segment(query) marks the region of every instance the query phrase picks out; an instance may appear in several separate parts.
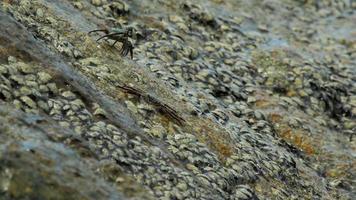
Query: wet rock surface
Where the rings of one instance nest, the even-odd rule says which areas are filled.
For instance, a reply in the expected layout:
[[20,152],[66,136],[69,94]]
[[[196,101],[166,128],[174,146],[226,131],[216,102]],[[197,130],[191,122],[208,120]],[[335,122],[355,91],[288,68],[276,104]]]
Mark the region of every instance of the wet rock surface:
[[[244,0],[176,1],[72,0],[60,1],[38,0],[5,0],[0,3],[0,58],[0,199],[356,199],[355,188],[356,74],[355,1],[292,1],[252,1]],[[134,29],[133,35],[121,35],[117,43],[109,37],[96,42],[104,34],[122,31]],[[133,58],[120,56],[120,52],[128,44],[134,45]],[[87,33],[97,29],[109,30],[105,32]]]

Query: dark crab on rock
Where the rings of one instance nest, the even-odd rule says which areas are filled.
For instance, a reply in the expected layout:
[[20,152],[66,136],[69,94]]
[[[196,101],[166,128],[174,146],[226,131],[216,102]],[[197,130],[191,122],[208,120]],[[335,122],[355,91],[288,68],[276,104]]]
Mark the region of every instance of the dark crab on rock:
[[109,30],[107,29],[101,29],[93,30],[88,33],[89,34],[96,32],[104,32],[105,34],[97,39],[96,41],[98,42],[100,40],[105,38],[109,39],[114,40],[114,43],[110,46],[113,46],[118,42],[122,43],[122,47],[121,48],[120,53],[122,56],[126,56],[129,52],[132,60],[133,58],[133,50],[134,48],[129,38],[134,38],[136,33],[135,34],[135,29],[132,27],[128,27],[126,28],[113,28]]

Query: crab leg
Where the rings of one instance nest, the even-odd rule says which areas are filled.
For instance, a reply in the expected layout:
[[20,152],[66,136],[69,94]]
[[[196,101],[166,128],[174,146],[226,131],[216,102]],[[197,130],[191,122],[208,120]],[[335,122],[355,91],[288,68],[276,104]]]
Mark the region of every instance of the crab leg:
[[118,41],[119,40],[115,40],[115,42],[111,45],[112,47],[115,46],[115,45]]
[[102,39],[106,37],[108,37],[110,39],[111,36],[119,35],[123,33],[110,33],[112,34],[107,34],[101,37],[96,40],[97,42]]
[[94,32],[103,32],[108,33],[108,30],[104,29],[96,29],[98,30],[93,30],[87,33],[90,34]]
[[121,55],[124,56],[126,56],[128,53],[128,49],[123,47],[121,51]]
[[133,48],[130,48],[130,56],[132,60],[133,58]]

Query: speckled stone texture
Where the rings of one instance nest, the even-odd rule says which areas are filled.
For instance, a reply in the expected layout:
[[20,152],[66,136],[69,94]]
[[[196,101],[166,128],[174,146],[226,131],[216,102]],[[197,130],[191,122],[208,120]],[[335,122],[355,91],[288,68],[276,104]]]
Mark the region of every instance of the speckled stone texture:
[[[355,199],[356,144],[354,138],[356,130],[356,3],[351,0],[263,0],[197,0],[193,1],[129,0],[5,0],[0,2],[0,89],[0,200],[41,199],[228,199],[234,200],[255,199]],[[133,60],[127,50],[133,46]]]

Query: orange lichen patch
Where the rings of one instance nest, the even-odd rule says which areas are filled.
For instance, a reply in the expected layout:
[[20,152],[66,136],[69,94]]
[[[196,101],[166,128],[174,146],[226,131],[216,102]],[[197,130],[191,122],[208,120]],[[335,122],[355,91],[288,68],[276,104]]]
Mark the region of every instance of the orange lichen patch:
[[[184,132],[193,133],[197,137],[198,141],[205,144],[213,151],[217,154],[220,160],[224,163],[227,158],[233,154],[233,146],[230,141],[228,133],[225,130],[218,126],[208,119],[204,118],[190,118],[185,125],[180,127]],[[174,125],[171,119],[164,115],[157,115],[153,118],[155,122],[159,122],[165,129],[167,133],[171,135],[177,132],[177,125]]]
[[256,99],[255,103],[255,107],[258,109],[263,109],[272,107],[277,105],[277,102],[268,94],[265,91],[261,90],[257,90],[254,94],[254,95]]
[[270,113],[269,116],[269,120],[273,123],[278,123],[282,120],[282,116],[280,114],[276,113]]
[[7,52],[5,48],[0,47],[0,59],[2,60],[6,60],[9,54],[7,54]]
[[325,174],[327,177],[338,178],[345,176],[345,169],[339,168],[341,167],[335,167],[337,168],[332,168],[327,170]]
[[[352,179],[352,172],[354,172],[356,168],[355,166],[356,162],[354,162],[344,163],[340,162],[335,165],[330,166],[326,169],[325,174],[326,177],[329,177],[335,179]],[[349,159],[347,160],[352,160],[352,158],[348,158],[344,157],[345,158],[340,158],[340,160]]]
[[222,128],[216,127],[216,125],[208,119],[200,119],[199,121],[197,120],[193,123],[194,125],[194,131],[195,133],[196,131],[198,140],[206,144],[213,150],[218,153],[219,159],[223,162],[229,157],[233,154],[233,148],[228,139],[229,138],[228,133],[223,130]]
[[306,154],[311,155],[315,154],[315,148],[314,148],[312,143],[308,137],[307,137],[305,132],[302,130],[292,130],[289,126],[285,125],[281,125],[280,127],[276,128],[278,135],[286,141],[292,144],[296,147],[300,149],[306,153]]
[[6,4],[9,4],[13,1],[11,0],[4,0],[2,1]]
[[270,101],[263,99],[258,99],[260,100],[256,100],[255,104],[256,108],[263,109],[263,108],[267,108],[273,105],[274,104]]
[[165,115],[157,115],[154,117],[154,121],[160,123],[166,130],[168,134],[173,134],[177,132],[177,126],[183,131],[189,133],[193,133],[197,137],[198,141],[205,144],[213,151],[217,154],[220,160],[224,163],[227,158],[233,154],[233,146],[229,138],[229,134],[222,128],[217,125],[211,120],[206,118],[202,118],[188,117],[187,122],[182,126],[177,125],[179,124],[174,125],[173,121]]
[[222,139],[218,135],[210,133],[209,134],[208,132],[207,137],[211,143],[212,147],[218,152],[221,159],[224,160],[232,155],[232,150],[228,143]]
[[261,179],[255,183],[252,184],[252,185],[259,194],[264,194],[262,195],[267,196],[271,194],[275,194],[272,192],[275,192],[275,188],[284,189],[286,186],[286,184],[282,181],[278,179],[271,177],[266,177],[266,179]]
[[293,89],[289,89],[286,94],[288,97],[292,97],[297,95],[297,92]]
[[158,122],[164,127],[167,132],[167,134],[172,135],[177,132],[177,131],[174,126],[174,124],[170,118],[164,115],[155,115],[153,121]]

